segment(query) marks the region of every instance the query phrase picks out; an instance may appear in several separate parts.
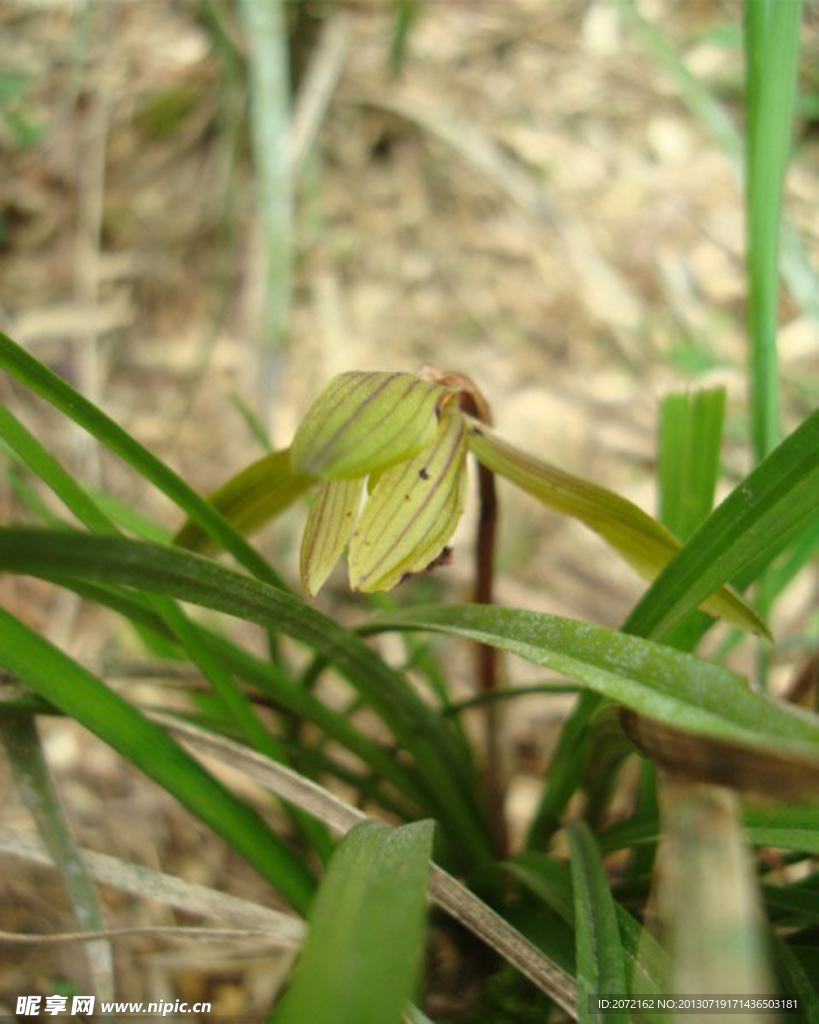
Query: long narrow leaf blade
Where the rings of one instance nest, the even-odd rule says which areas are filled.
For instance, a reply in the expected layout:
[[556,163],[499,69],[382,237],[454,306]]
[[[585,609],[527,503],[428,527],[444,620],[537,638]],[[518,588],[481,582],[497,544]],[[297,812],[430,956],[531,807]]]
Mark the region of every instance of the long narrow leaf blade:
[[[662,645],[600,627],[545,614],[513,609],[470,605],[411,608],[380,617],[375,628],[417,628],[449,633],[488,644],[570,677],[659,725],[666,743],[671,735],[694,734],[681,742],[679,769],[701,770],[710,767],[707,742],[694,742],[694,736],[719,744],[742,750],[749,756],[759,755],[755,777],[740,776],[735,785],[765,791],[765,765],[776,761],[778,769],[770,790],[775,795],[816,792],[819,785],[819,718],[775,702],[751,689],[746,680],[718,665]],[[717,758],[713,770],[721,768]]]
[[[99,892],[86,868],[51,776],[36,724],[33,718],[12,719],[3,717],[0,721],[0,738],[25,806],[29,809],[41,838],[62,878],[73,907],[75,919],[81,931],[101,931],[105,929],[105,917]],[[110,943],[104,940],[90,941],[84,951],[98,997],[110,999],[114,991],[114,966]]]
[[794,535],[794,531],[809,524],[819,510],[819,414],[818,410],[806,420],[723,501],[650,587],[631,614],[625,627],[631,633],[658,636],[667,630],[687,611],[697,606],[720,586],[733,579],[749,564],[772,558]]
[[[630,501],[598,485],[574,476],[517,449],[503,441],[484,426],[472,424],[469,441],[470,449],[481,464],[558,512],[579,520],[595,532],[626,560],[640,575],[649,580],[655,579],[681,550],[680,542],[662,525]],[[766,628],[753,611],[735,592],[724,586],[716,586],[703,593],[700,600],[705,610],[746,630],[765,634]]]
[[151,453],[109,417],[0,331],[0,366],[104,444],[171,499],[254,575],[276,586],[283,586],[274,570],[212,506],[198,495],[172,470]]
[[63,467],[7,408],[0,404],[0,436],[29,468],[49,484],[52,490],[61,497],[66,505],[89,530],[105,533],[115,533],[115,529],[96,503]]
[[660,480],[660,519],[675,536],[685,542],[712,510],[719,471],[719,458],[725,402],[725,390],[721,388],[682,393],[670,393],[663,398],[660,414],[659,476]]
[[[256,748],[280,759],[284,758],[283,752],[265,724],[258,718],[252,704],[200,630],[174,602],[160,595],[151,595],[150,603],[175,638],[179,640],[223,702],[223,707],[244,731],[248,739]],[[45,481],[90,531],[116,535],[117,529],[82,487],[44,448],[9,411],[0,407],[0,434],[26,463]],[[314,822],[304,818],[301,823],[319,847],[328,845],[328,837],[317,834]]]
[[746,162],[747,274],[749,285],[749,330],[751,341],[751,416],[752,438],[757,460],[764,458],[778,443],[781,429],[777,343],[779,280],[780,223],[783,185],[791,147],[796,96],[802,0],[774,3],[769,0],[745,0],[745,15],[747,128],[746,133]]
[[573,822],[568,831],[575,910],[578,982],[578,1021],[582,1024],[611,1021],[615,1024],[627,1024],[629,1017],[627,1012],[605,1014],[592,1010],[589,1004],[589,996],[604,995],[627,996],[626,969],[614,901],[606,879],[602,862],[591,832],[582,822]]
[[351,830],[333,858],[310,917],[308,939],[297,968],[296,981],[272,1019],[275,1024],[398,1024],[417,980],[425,928],[426,885],[433,834],[432,822],[420,822],[392,830],[368,821]]
[[[627,973],[628,990],[631,995],[660,995],[667,991],[668,962],[662,948],[649,932],[622,906],[614,900],[614,906]],[[533,894],[570,926],[575,927],[575,900],[570,865],[557,861],[547,854],[529,851],[504,864],[505,868]],[[661,1015],[647,1012],[640,1018],[661,1019]]]
[[283,633],[314,647],[332,661],[382,717],[404,748],[414,756],[430,804],[457,837],[462,854],[483,858],[492,854],[474,795],[474,779],[447,724],[428,708],[401,674],[391,669],[363,640],[287,592],[185,551],[111,537],[64,534],[38,530],[0,529],[0,568],[62,582],[67,579],[127,585],[161,593],[267,626],[272,624]]
[[303,862],[268,827],[258,815],[224,788],[158,726],[146,720],[138,711],[91,674],[5,611],[0,608],[0,664],[14,676],[97,735],[166,789],[232,845],[297,908],[304,909],[310,900],[312,881]]

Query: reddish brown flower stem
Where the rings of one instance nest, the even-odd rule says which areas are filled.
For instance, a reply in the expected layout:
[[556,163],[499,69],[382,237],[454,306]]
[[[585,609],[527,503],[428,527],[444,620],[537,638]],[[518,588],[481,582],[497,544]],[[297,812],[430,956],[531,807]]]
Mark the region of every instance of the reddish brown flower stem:
[[[505,857],[509,846],[504,809],[506,788],[502,719],[504,710],[500,702],[488,701],[482,706],[485,756],[483,779],[486,813],[498,857]],[[493,604],[494,562],[498,516],[498,505],[494,473],[479,465],[479,515],[476,540],[474,602],[480,604]],[[462,411],[491,427],[492,419],[489,404],[470,377],[456,372],[425,368],[421,375],[442,385],[459,388],[458,401]],[[498,687],[499,656],[495,648],[476,643],[476,689],[482,694],[494,692]]]
[[[505,762],[501,723],[504,709],[498,701],[488,701],[483,708],[485,751],[485,782],[488,801],[488,814],[498,855],[505,858],[507,852],[507,833],[504,806],[506,787],[504,767]],[[498,506],[494,475],[484,467],[479,466],[479,497],[480,505],[476,544],[476,567],[474,601],[480,604],[493,604],[494,557],[498,516]],[[494,692],[498,686],[498,650],[485,644],[476,644],[477,673],[478,691],[484,694]]]

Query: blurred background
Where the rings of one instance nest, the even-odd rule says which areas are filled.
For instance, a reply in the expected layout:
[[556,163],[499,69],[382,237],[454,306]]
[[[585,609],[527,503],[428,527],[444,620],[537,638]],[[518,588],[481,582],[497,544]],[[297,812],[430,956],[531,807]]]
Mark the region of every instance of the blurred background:
[[[546,460],[612,487],[654,513],[658,398],[668,390],[718,383],[728,388],[725,485],[748,470],[743,205],[739,173],[743,77],[740,0],[321,0],[1,0],[0,13],[0,327],[103,408],[205,494],[263,453],[265,443],[285,447],[307,406],[333,374],[352,369],[414,370],[424,363],[468,373],[486,393],[500,434]],[[163,793],[78,728],[47,729],[48,750],[84,844],[268,902],[271,895]],[[503,488],[498,595],[501,602],[618,625],[643,587],[593,535]],[[787,240],[780,345],[788,427],[816,407],[819,394],[819,175],[819,36],[816,6],[808,4],[796,150],[786,187]],[[216,949],[204,969],[202,947],[158,950],[147,940],[118,948],[131,998],[211,998],[217,1014],[255,1012],[269,1004],[271,958]],[[36,400],[3,381],[1,395],[83,480],[172,530],[179,524],[167,503]],[[103,617],[41,583],[5,582],[2,601],[82,662],[124,666],[139,650]],[[56,884],[8,861],[0,877],[0,904],[6,930],[55,930]],[[524,704],[511,724],[522,816],[531,804],[558,720],[553,701]],[[74,984],[71,950],[0,950],[0,998]],[[409,585],[413,598],[465,600],[471,575],[469,514],[456,542],[454,567]],[[303,508],[270,527],[259,540],[294,580]],[[810,588],[778,606],[778,634],[802,631],[816,599]],[[166,921],[169,911],[111,896],[113,921]],[[31,496],[18,473],[4,482],[2,517],[22,519]],[[319,601],[353,620],[361,607],[349,598],[342,568]],[[23,823],[26,811],[9,796],[3,823]],[[508,669],[513,682],[535,677],[517,664]]]

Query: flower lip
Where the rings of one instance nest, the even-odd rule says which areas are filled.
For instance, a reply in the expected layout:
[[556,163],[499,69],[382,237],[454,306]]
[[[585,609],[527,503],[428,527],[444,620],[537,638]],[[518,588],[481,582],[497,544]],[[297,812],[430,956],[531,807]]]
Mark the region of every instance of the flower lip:
[[452,536],[463,512],[466,475],[467,438],[464,418],[459,409],[447,406],[441,412],[439,425],[434,441],[410,459],[384,472],[380,477],[354,531],[349,554],[350,580],[352,588],[367,592],[389,590],[405,577],[423,571],[436,561]]

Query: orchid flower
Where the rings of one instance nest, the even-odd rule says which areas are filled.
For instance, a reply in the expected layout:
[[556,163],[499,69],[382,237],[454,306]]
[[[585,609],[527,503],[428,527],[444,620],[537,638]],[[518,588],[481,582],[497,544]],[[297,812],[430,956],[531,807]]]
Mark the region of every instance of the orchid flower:
[[[500,476],[554,510],[584,522],[646,579],[654,579],[682,546],[665,527],[628,500],[592,482],[581,479],[509,445],[492,430],[488,406],[473,382],[465,375],[426,368],[416,374],[401,372],[347,372],[332,379],[304,416],[289,449],[268,455],[234,477],[210,499],[243,533],[258,529],[312,487],[318,492],[308,516],[301,547],[301,580],[304,591],[314,597],[347,547],[351,588],[365,592],[386,591],[441,560],[464,511],[468,455],[473,455],[485,473]],[[736,592],[726,585],[702,604],[703,609],[744,629],[765,633],[765,626]],[[204,534],[189,521],[176,537],[179,544],[201,550],[208,546]]]

